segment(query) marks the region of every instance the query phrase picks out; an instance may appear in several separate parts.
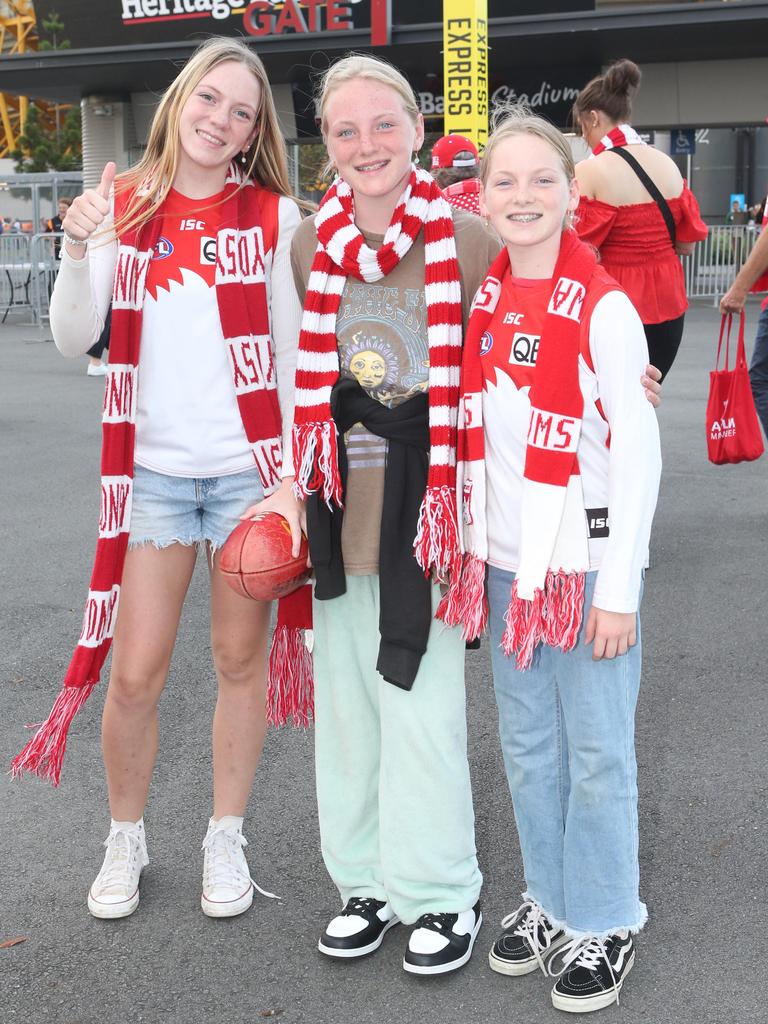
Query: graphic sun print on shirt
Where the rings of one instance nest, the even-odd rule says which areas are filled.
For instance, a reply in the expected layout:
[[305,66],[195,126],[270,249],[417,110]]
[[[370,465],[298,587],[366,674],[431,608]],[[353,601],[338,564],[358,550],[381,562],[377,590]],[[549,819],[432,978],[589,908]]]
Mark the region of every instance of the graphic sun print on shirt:
[[342,365],[344,371],[357,380],[359,384],[370,396],[380,400],[386,400],[386,395],[390,393],[399,378],[398,362],[392,346],[383,339],[360,330],[352,334],[351,341],[344,350]]

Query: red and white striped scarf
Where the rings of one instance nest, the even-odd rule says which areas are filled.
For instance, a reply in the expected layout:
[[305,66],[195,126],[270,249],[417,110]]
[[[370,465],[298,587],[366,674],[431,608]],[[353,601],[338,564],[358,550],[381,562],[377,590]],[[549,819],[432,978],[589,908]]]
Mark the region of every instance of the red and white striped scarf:
[[307,289],[298,350],[293,440],[297,496],[304,498],[318,490],[327,504],[343,504],[337,449],[337,429],[330,410],[330,393],[340,373],[335,322],[348,275],[369,283],[381,280],[402,260],[423,228],[425,243],[425,278],[429,355],[429,411],[430,457],[427,487],[421,507],[414,547],[416,558],[426,572],[433,571],[444,580],[460,556],[455,497],[457,417],[462,339],[461,290],[451,211],[434,179],[426,171],[414,167],[378,251],[369,247],[354,221],[353,193],[349,185],[338,177],[326,194],[315,218],[318,242]]
[[[113,294],[108,374],[106,378],[102,421],[101,504],[98,539],[81,634],[64,679],[64,685],[47,719],[11,765],[15,777],[26,771],[59,782],[69,726],[99,680],[101,669],[110,649],[115,626],[131,516],[139,352],[147,274],[163,221],[161,210],[143,228],[128,230],[119,239]],[[281,479],[281,423],[274,369],[257,187],[233,164],[228,175],[218,234],[215,288],[220,318],[244,428],[266,495],[277,489]],[[247,381],[238,366],[244,358],[267,369],[260,381]],[[125,193],[117,198],[118,210],[128,198]]]
[[593,149],[591,156],[596,156],[605,151],[614,148],[619,148],[627,145],[640,144],[646,144],[640,136],[629,124],[621,124],[616,126],[607,133]]
[[[520,509],[509,512],[521,518],[519,566],[512,589],[502,646],[507,655],[516,654],[519,668],[529,668],[535,648],[541,642],[570,651],[576,644],[582,616],[585,572],[588,568],[588,544],[577,452],[583,412],[583,398],[579,382],[580,323],[583,305],[596,261],[594,250],[580,241],[573,230],[564,231],[539,346],[534,381],[530,391],[531,407]],[[462,567],[438,609],[438,616],[450,625],[462,624],[468,640],[480,635],[488,622],[484,584],[488,550],[486,506],[485,447],[482,407],[483,375],[480,357],[482,339],[498,303],[502,281],[509,268],[509,254],[505,247],[493,263],[475,298],[463,352],[460,406],[458,488],[464,530]]]

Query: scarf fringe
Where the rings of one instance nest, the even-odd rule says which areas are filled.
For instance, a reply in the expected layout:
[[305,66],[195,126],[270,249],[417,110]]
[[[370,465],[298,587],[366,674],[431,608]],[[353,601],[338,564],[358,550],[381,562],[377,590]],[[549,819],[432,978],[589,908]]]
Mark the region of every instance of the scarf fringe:
[[336,423],[329,420],[324,422],[313,422],[294,425],[294,461],[296,469],[296,477],[294,485],[294,493],[299,500],[305,500],[313,493],[322,490],[323,501],[330,507],[332,502],[342,508],[342,489],[341,478],[338,466],[338,444]]
[[96,683],[92,682],[80,687],[70,686],[64,687],[60,692],[46,721],[39,726],[34,736],[19,754],[12,760],[11,769],[14,778],[20,778],[25,771],[51,781],[55,787],[59,785],[62,765],[66,748],[68,731],[73,719],[90,695]]
[[427,575],[434,571],[438,581],[445,582],[452,575],[461,573],[461,557],[457,521],[457,513],[455,488],[445,485],[427,487],[420,510],[416,535],[413,547],[417,561]]
[[314,694],[312,657],[305,641],[304,631],[298,628],[278,625],[274,632],[270,649],[268,668],[267,723],[279,727],[291,721],[294,726],[307,728],[314,717]]
[[552,647],[559,647],[566,653],[576,646],[582,621],[584,597],[585,573],[566,573],[562,571],[555,573],[550,570],[547,574],[544,589],[535,589],[533,601],[518,597],[516,579],[513,584],[510,602],[504,617],[506,626],[501,645],[505,655],[509,657],[516,655],[517,669],[526,670],[531,666],[535,649],[542,642]]
[[452,575],[448,591],[442,599],[436,613],[436,618],[451,626],[461,625],[463,638],[467,641],[472,641],[483,634],[487,626],[488,618],[488,604],[485,586],[486,563],[477,556],[467,553],[463,556],[460,570]]

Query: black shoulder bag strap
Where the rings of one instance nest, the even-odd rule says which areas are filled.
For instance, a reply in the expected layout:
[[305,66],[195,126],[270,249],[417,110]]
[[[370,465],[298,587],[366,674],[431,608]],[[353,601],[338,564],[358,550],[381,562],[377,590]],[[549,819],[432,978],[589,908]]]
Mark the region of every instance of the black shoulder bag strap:
[[665,221],[673,247],[676,247],[676,229],[673,214],[665,198],[647,173],[636,159],[623,147],[615,147],[608,151],[615,153],[623,158],[634,171],[656,203]]

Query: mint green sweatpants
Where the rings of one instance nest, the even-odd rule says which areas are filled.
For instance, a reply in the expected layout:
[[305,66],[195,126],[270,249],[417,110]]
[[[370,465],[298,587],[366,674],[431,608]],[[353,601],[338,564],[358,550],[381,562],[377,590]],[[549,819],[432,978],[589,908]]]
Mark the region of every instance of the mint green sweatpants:
[[[347,577],[347,593],[339,598],[313,602],[316,772],[322,856],[344,902],[355,895],[389,901],[402,922],[410,924],[425,912],[459,912],[471,908],[478,899],[482,881],[476,857],[473,810],[467,757],[464,676],[464,644],[459,631],[433,620],[427,648],[411,691],[405,691],[385,681],[376,670],[379,642],[379,578],[372,576]],[[433,588],[433,611],[439,599],[439,588]]]

